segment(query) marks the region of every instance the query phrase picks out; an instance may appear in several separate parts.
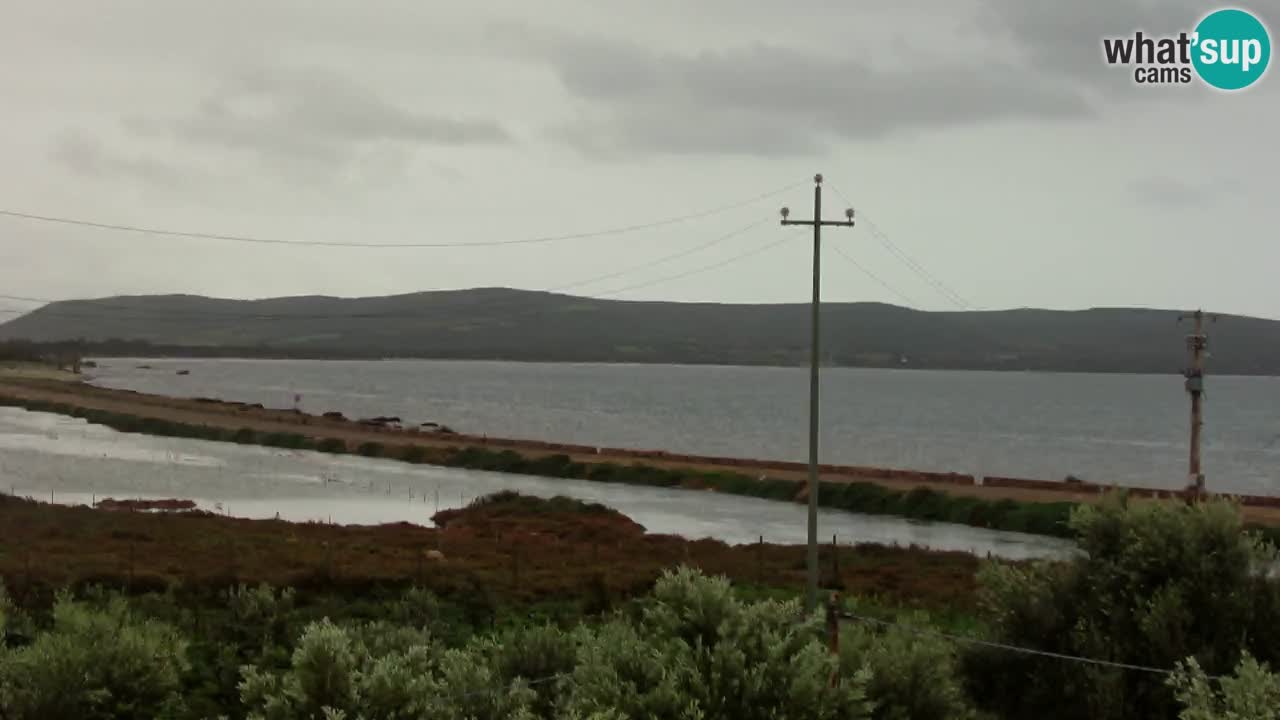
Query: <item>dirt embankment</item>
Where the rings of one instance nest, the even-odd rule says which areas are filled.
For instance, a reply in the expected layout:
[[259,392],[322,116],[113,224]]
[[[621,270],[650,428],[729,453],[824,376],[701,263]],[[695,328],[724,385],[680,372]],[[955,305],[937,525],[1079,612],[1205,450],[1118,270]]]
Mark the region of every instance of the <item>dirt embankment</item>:
[[[653,467],[708,472],[737,472],[788,480],[803,480],[808,476],[806,464],[793,462],[698,456],[661,451],[608,448],[443,432],[437,428],[401,427],[391,422],[373,423],[349,419],[337,413],[318,415],[208,398],[177,398],[96,387],[82,383],[0,376],[0,395],[22,400],[58,403],[185,424],[218,427],[231,430],[246,428],[263,433],[296,433],[318,441],[333,438],[353,448],[365,443],[378,443],[391,448],[417,447],[440,449],[480,447],[496,450],[508,449],[530,458],[564,455],[579,463],[642,463]],[[1035,503],[1096,502],[1110,486],[1010,478],[976,478],[972,475],[824,464],[819,469],[823,482],[870,482],[898,492],[923,487],[954,496]],[[1237,496],[1244,504],[1245,521],[1280,526],[1280,498]],[[1175,494],[1138,489],[1133,494],[1146,498],[1171,497]]]

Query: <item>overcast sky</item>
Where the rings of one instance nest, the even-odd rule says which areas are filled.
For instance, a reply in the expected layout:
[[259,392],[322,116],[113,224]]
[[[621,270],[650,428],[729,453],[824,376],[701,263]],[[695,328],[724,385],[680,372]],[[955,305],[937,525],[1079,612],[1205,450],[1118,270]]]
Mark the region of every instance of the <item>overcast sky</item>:
[[[399,2],[139,0],[37,2],[0,0],[0,209],[177,230],[306,241],[379,243],[492,242],[640,224],[716,208],[791,185],[791,190],[730,211],[645,231],[534,245],[452,249],[369,249],[258,245],[135,235],[0,217],[0,294],[55,298],[179,292],[243,298],[306,294],[367,295],[480,286],[553,288],[643,265],[764,219],[755,229],[665,263],[572,289],[590,295],[645,284],[614,297],[737,302],[805,301],[810,284],[808,236],[777,226],[778,206],[810,216],[814,172],[827,176],[826,215],[841,217],[845,197],[888,238],[973,308],[1195,307],[1280,318],[1279,81],[1274,67],[1254,89],[1227,95],[1198,85],[1156,89],[1135,86],[1128,71],[1101,62],[1102,36],[1189,29],[1214,3],[1125,0],[806,0]],[[824,257],[824,297],[952,309],[956,306],[863,227],[823,235],[894,289],[878,285],[831,250]],[[664,282],[653,281],[732,259],[784,238],[791,240],[718,269]],[[1274,28],[1280,27],[1280,0],[1246,4]],[[0,300],[0,309],[32,305]]]

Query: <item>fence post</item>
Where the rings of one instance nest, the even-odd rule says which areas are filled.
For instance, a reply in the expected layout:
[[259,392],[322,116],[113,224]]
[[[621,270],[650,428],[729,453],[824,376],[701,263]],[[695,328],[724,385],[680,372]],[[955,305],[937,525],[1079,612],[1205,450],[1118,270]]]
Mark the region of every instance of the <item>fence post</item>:
[[841,588],[841,582],[839,566],[839,550],[837,536],[833,533],[832,548],[832,578],[833,588]]
[[235,588],[238,584],[238,568],[235,549],[234,540],[228,540],[228,553],[232,588]]
[[420,588],[423,584],[423,560],[424,554],[428,551],[424,548],[419,548],[417,556],[416,585]]
[[756,554],[756,579],[758,584],[763,584],[764,572],[763,553],[764,549],[763,536],[760,535],[758,540]]
[[837,665],[833,668],[830,680],[830,686],[834,688],[839,685],[839,668],[838,664],[839,650],[839,615],[838,610],[839,596],[838,592],[832,592],[828,597],[826,612],[829,646],[831,654],[837,659]]
[[512,576],[513,590],[518,592],[520,585],[520,558],[519,543],[513,545],[512,560]]

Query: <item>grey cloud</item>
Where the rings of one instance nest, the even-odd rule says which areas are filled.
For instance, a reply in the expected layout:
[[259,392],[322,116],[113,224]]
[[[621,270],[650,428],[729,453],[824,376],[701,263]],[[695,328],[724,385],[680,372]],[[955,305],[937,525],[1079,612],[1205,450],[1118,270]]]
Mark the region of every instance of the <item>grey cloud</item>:
[[132,156],[110,149],[97,138],[73,130],[64,132],[54,141],[50,151],[50,158],[80,176],[98,178],[115,178],[126,177],[161,186],[171,186],[176,183],[184,183],[192,179],[191,173],[174,165],[143,156]]
[[1141,178],[1129,184],[1129,190],[1136,199],[1143,203],[1163,208],[1188,207],[1202,207],[1240,189],[1241,182],[1234,180],[1192,182],[1168,175]]
[[[395,140],[451,145],[498,142],[508,139],[505,131],[496,123],[486,120],[464,120],[415,112],[387,100],[367,88],[333,72],[309,68],[293,70],[277,70],[246,75],[206,101],[202,107],[207,120],[232,126],[247,121],[286,125],[298,131],[320,137],[349,142],[365,140]],[[263,113],[253,118],[254,106]]]
[[190,112],[175,119],[130,118],[126,125],[141,135],[165,136],[200,145],[248,152],[303,175],[347,171],[354,165],[368,164],[370,158],[386,158],[388,146],[452,146],[505,143],[510,137],[504,128],[491,120],[457,118],[420,112],[387,99],[337,73],[319,69],[276,69],[240,74],[210,93]]
[[758,45],[692,55],[658,54],[637,46],[524,31],[523,40],[533,53],[548,61],[566,90],[587,105],[586,118],[557,133],[579,146],[598,150],[610,143],[617,149],[768,155],[818,151],[835,139],[870,140],[897,133],[998,119],[1079,117],[1093,112],[1090,103],[1072,84],[1045,84],[1028,70],[1009,64],[912,67],[885,70],[851,58],[813,54],[774,46]]
[[[713,51],[682,53],[656,51],[650,45],[511,24],[494,29],[502,47],[515,47],[547,65],[583,111],[552,134],[572,145],[595,154],[634,153],[785,155],[820,152],[838,140],[875,140],[894,135],[1009,120],[1074,120],[1149,101],[1208,102],[1213,99],[1203,89],[1176,85],[1135,88],[1131,73],[1103,62],[1102,39],[1138,31],[1163,34],[1191,28],[1207,9],[1191,0],[1090,0],[1087,7],[1059,0],[978,0],[953,6],[953,13],[926,12],[924,6],[879,8],[893,64],[880,61],[857,41],[829,53],[763,44],[728,45]],[[1263,0],[1252,7],[1264,18],[1280,16],[1280,0]],[[845,17],[832,10],[833,23]]]

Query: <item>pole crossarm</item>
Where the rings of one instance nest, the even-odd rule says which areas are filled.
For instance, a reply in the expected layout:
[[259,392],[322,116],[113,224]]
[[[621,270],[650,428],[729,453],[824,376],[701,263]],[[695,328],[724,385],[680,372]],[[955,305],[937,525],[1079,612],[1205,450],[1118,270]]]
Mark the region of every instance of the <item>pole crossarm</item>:
[[795,220],[783,219],[781,224],[785,226],[795,225],[806,226],[812,226],[817,225],[824,226],[841,226],[852,227],[856,224],[850,219],[840,221],[832,220],[823,220],[819,221],[809,220]]

